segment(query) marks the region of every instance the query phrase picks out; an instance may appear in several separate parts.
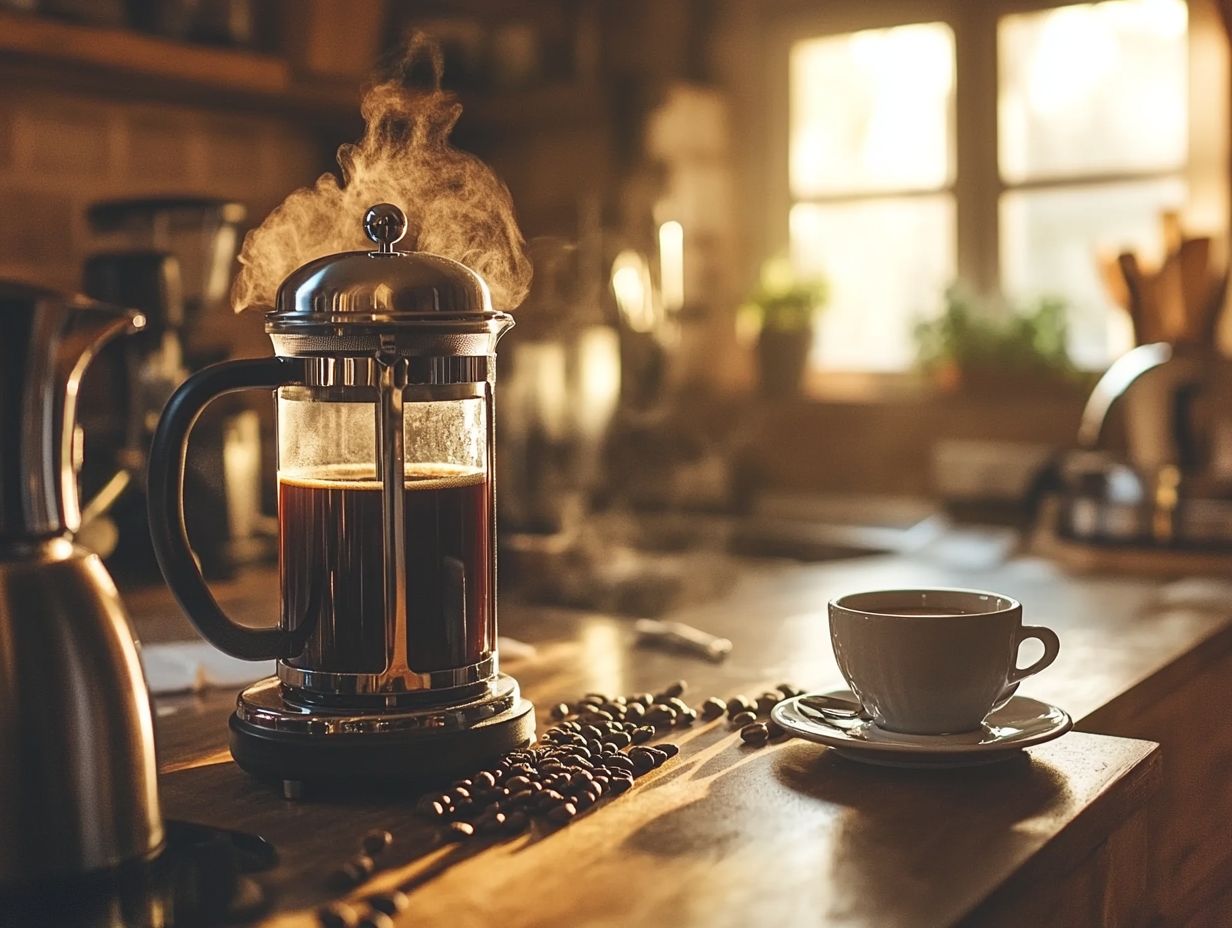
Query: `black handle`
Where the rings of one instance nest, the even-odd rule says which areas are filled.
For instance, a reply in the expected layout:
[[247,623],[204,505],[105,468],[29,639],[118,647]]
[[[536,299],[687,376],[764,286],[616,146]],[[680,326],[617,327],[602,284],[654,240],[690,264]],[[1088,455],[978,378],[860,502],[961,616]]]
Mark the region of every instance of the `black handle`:
[[305,363],[297,358],[271,357],[225,362],[208,367],[189,377],[170,398],[161,416],[150,450],[148,489],[149,521],[153,548],[165,580],[190,621],[204,637],[223,652],[246,660],[266,660],[294,655],[300,646],[297,636],[285,629],[251,629],[235,623],[222,611],[211,592],[192,553],[185,524],[183,501],[186,454],[190,432],[206,406],[222,394],[247,389],[271,388],[304,383]]

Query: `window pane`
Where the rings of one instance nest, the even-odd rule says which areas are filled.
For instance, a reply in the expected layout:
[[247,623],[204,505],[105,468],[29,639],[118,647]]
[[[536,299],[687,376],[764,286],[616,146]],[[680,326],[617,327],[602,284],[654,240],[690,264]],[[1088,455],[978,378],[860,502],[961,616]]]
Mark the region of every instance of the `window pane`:
[[871,371],[900,371],[912,367],[915,357],[912,329],[916,321],[939,311],[944,290],[956,274],[953,198],[946,194],[825,205],[797,204],[790,214],[792,257],[797,271],[805,275],[822,274],[830,285],[830,298],[819,324],[813,354],[814,363],[829,369]]
[[1160,215],[1166,209],[1177,209],[1184,201],[1185,185],[1177,179],[1006,193],[1001,202],[1001,250],[1003,281],[1007,294],[1020,300],[1049,293],[1063,296],[1071,303],[1070,355],[1080,367],[1099,369],[1132,346],[1132,329],[1124,311],[1117,308],[1105,291],[1097,268],[1096,253],[1116,254],[1125,249],[1137,250],[1154,262],[1162,251]]
[[926,23],[811,39],[793,44],[791,55],[790,181],[792,190],[797,197],[857,191],[889,191],[940,188],[949,182],[952,162],[952,108],[954,88],[954,40],[952,30],[944,23]]
[[1000,163],[1003,176],[1010,181],[1069,174],[1176,169],[1185,162],[1187,150],[1187,8],[1184,0],[1119,0],[1073,6],[1004,17],[999,24],[1000,97]]

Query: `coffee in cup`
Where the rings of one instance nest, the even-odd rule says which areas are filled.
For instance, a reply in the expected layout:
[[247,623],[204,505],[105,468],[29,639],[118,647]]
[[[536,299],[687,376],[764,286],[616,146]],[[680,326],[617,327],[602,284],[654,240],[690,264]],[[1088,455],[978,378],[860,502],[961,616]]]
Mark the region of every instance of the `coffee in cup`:
[[[1046,627],[1022,626],[1022,605],[1012,598],[994,593],[956,589],[920,589],[865,592],[840,597],[829,602],[830,636],[840,671],[873,720],[885,729],[914,734],[948,734],[978,729],[987,715],[1011,698],[1021,680],[1044,669],[1054,661],[1060,648],[1056,633]],[[1030,637],[1042,642],[1044,654],[1026,669],[1017,667],[1018,647]]]

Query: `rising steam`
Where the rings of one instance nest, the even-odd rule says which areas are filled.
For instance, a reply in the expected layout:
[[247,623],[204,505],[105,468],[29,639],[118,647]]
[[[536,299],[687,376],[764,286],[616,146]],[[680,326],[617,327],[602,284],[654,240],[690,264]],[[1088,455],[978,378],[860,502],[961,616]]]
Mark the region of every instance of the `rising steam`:
[[[421,35],[413,36],[393,78],[366,89],[360,108],[367,127],[359,143],[342,145],[336,152],[342,179],[326,172],[311,186],[295,191],[244,239],[239,259],[242,268],[231,291],[234,310],[272,307],[278,285],[295,268],[312,259],[337,252],[372,248],[362,229],[362,216],[370,205],[386,201],[398,205],[408,217],[408,231],[398,248],[436,253],[461,262],[487,280],[495,308],[509,310],[520,304],[527,292],[532,272],[507,188],[482,161],[449,145],[448,137],[463,110],[452,94],[440,90],[441,62],[439,47]],[[414,79],[423,72],[428,86],[415,86]]]

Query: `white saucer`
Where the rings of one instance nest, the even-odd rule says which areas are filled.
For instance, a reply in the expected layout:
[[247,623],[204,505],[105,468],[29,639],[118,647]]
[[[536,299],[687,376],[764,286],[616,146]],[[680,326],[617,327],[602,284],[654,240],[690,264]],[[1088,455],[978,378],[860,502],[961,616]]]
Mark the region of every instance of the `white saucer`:
[[[1063,710],[1038,700],[1016,695],[1003,706],[989,715],[980,729],[951,735],[914,735],[885,730],[872,721],[845,723],[843,729],[829,724],[814,711],[799,705],[800,697],[782,701],[772,710],[772,718],[787,731],[798,737],[833,747],[841,756],[864,763],[897,767],[965,767],[1000,762],[1016,757],[1021,749],[1057,738],[1072,728],[1072,718]],[[824,695],[856,701],[850,690],[838,689]]]

